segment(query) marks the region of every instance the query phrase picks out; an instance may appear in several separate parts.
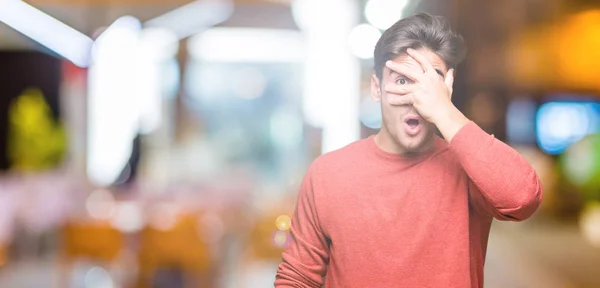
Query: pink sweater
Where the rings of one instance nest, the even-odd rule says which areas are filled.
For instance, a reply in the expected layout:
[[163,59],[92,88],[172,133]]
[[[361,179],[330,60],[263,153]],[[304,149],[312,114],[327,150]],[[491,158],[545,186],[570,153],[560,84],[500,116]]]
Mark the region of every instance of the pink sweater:
[[292,220],[290,244],[282,255],[282,261],[277,272],[275,287],[334,287],[338,288],[367,287],[482,287],[484,266],[488,237],[492,219],[519,221],[530,217],[536,210],[542,200],[542,190],[535,171],[517,152],[470,122],[458,132],[449,145],[436,136],[435,148],[425,154],[410,158],[385,152],[379,148],[371,137],[356,142],[336,151],[323,155],[313,162],[306,175],[300,190],[296,209]]

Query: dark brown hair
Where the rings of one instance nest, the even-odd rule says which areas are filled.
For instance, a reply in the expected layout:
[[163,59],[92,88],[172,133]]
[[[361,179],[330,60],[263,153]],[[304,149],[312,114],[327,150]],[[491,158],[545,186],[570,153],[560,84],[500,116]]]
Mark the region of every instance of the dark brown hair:
[[431,15],[426,13],[419,13],[398,21],[384,32],[376,45],[374,53],[374,66],[377,77],[381,80],[384,66],[387,61],[395,58],[405,53],[407,48],[419,49],[420,48],[427,48],[442,58],[449,69],[454,68],[463,60],[466,54],[466,50],[462,36],[454,32],[444,17]]

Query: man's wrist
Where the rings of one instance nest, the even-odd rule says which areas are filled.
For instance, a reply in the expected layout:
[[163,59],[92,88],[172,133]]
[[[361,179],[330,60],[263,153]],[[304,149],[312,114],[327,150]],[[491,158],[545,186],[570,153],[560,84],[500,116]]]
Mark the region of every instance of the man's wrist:
[[452,139],[464,126],[471,121],[462,113],[456,107],[452,106],[452,107],[448,109],[444,113],[440,113],[438,117],[435,118],[433,124],[439,129],[444,138],[449,144]]

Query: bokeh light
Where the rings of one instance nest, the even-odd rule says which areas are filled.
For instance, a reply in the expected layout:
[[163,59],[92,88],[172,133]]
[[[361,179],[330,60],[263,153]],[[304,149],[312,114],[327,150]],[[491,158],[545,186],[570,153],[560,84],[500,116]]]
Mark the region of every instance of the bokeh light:
[[581,214],[580,221],[580,227],[582,234],[587,241],[592,245],[596,247],[600,248],[600,202],[592,202],[587,205],[584,209]]
[[569,147],[561,157],[563,169],[567,180],[584,191],[595,192],[600,185],[600,135],[597,134],[587,136]]
[[557,81],[568,87],[586,87],[589,89],[600,89],[597,69],[600,65],[600,10],[588,10],[571,16],[563,23],[557,26],[559,30],[556,34],[559,35],[558,41],[553,42],[552,46],[556,52],[557,67],[554,69]]
[[180,208],[176,205],[171,203],[161,203],[156,205],[149,216],[149,225],[155,229],[162,231],[168,231],[174,227],[178,220],[179,212]]
[[86,202],[86,209],[89,215],[93,218],[100,220],[108,220],[114,215],[116,207],[114,198],[111,192],[107,190],[103,189],[99,189],[94,191],[87,197]]
[[111,220],[112,226],[126,233],[131,233],[136,232],[141,230],[145,223],[140,205],[141,204],[133,201],[119,201],[116,206],[116,210]]
[[277,230],[276,230],[272,233],[271,238],[271,242],[274,247],[279,248],[286,248],[288,244],[289,240],[289,233],[285,231]]
[[111,276],[108,271],[101,267],[95,266],[87,271],[84,278],[85,288],[111,288],[115,287],[113,280]]
[[581,139],[586,135],[594,132],[598,129],[598,125],[600,116],[600,103],[578,102],[550,102],[541,105],[537,113],[537,137],[540,148],[550,154],[558,154],[562,152],[573,143]]
[[279,215],[275,221],[277,229],[281,230],[282,231],[286,231],[290,229],[291,223],[291,218],[287,215]]
[[410,1],[408,0],[369,0],[365,7],[365,16],[369,22],[374,26],[380,29],[385,30],[391,26],[397,21],[402,18],[404,9]]
[[351,52],[357,57],[363,59],[368,59],[373,58],[374,54],[374,50],[378,40],[381,36],[381,32],[376,28],[368,24],[361,24],[355,27],[354,27],[350,34],[348,39]]

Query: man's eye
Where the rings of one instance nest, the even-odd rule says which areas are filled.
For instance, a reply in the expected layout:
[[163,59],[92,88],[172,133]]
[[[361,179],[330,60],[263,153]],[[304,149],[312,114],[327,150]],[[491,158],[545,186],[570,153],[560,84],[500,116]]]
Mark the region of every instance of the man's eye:
[[396,84],[400,85],[404,85],[409,84],[409,80],[407,78],[401,77],[402,78],[398,78],[396,81]]

